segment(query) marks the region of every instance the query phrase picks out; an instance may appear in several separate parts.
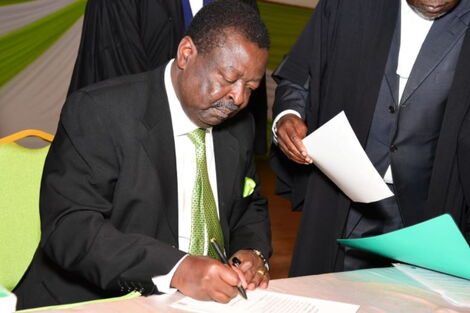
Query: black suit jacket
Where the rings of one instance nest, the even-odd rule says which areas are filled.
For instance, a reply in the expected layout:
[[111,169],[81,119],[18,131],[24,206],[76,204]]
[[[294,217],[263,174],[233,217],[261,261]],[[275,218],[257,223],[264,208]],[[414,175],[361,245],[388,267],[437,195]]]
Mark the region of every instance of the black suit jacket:
[[[399,13],[400,0],[328,0],[319,2],[312,18],[283,65],[276,74],[310,90],[306,113],[307,129],[312,132],[343,110],[362,145],[366,145],[381,83],[384,76],[387,59]],[[425,208],[420,208],[425,213],[408,212],[403,216],[405,226],[413,224],[444,213],[450,213],[466,237],[470,240],[470,168],[468,160],[470,156],[470,87],[470,62],[468,56],[470,52],[470,34],[467,20],[468,10],[453,21],[452,36],[465,36],[446,105],[431,176]],[[335,239],[344,237],[345,225],[351,203],[348,197],[316,167],[296,165],[275,148],[271,164],[278,177],[278,191],[289,197],[295,209],[304,209],[290,272],[290,276],[296,276],[329,272],[342,269],[343,263],[341,252]],[[434,63],[421,68],[425,72],[416,76],[415,86],[407,90],[404,98],[418,96],[424,79],[430,77],[429,72],[437,67],[441,58],[434,57]],[[290,107],[276,101],[274,108],[274,115]],[[433,48],[427,54],[436,53],[443,57],[442,50]],[[450,47],[452,42],[447,42],[449,35],[444,38]],[[430,60],[429,55],[420,60]],[[469,6],[465,1],[459,4]]]
[[[43,176],[40,201],[42,229],[42,239],[30,269],[16,290],[20,308],[80,301],[118,295],[137,289],[145,294],[157,292],[150,278],[167,273],[185,253],[178,249],[178,221],[176,163],[170,113],[163,80],[164,66],[155,71],[113,79],[91,86],[71,95],[63,109],[57,134],[47,157]],[[244,177],[251,177],[257,181],[252,149],[254,126],[250,115],[242,114],[213,129],[213,133],[219,200],[220,219],[228,256],[245,247],[258,249],[270,256],[270,229],[266,201],[259,193],[259,185],[251,196],[243,198]]]

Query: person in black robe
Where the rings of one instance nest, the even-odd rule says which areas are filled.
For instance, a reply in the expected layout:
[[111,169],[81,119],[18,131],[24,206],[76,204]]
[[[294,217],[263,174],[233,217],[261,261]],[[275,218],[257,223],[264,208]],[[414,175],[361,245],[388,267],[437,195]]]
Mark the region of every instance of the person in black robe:
[[[445,213],[450,214],[468,241],[470,237],[470,92],[468,87],[470,82],[470,3],[466,1],[432,1],[434,5],[425,5],[430,0],[320,0],[315,12],[288,56],[273,74],[278,83],[273,110],[278,145],[273,145],[271,165],[278,177],[277,192],[291,200],[293,210],[303,210],[289,276],[298,276],[391,265],[390,261],[342,247],[337,242],[337,238],[358,238],[378,235],[418,223]],[[356,135],[379,174],[384,175],[390,167],[394,181],[386,181],[395,192],[395,197],[368,204],[353,203],[319,168],[311,164],[301,140],[342,111],[344,111]],[[401,94],[398,88],[403,76],[398,71],[399,51],[411,46],[401,45],[400,38],[407,34],[418,35],[403,25],[401,9],[412,9],[405,12],[418,19],[423,15],[433,21],[415,60],[411,60],[410,72]]]

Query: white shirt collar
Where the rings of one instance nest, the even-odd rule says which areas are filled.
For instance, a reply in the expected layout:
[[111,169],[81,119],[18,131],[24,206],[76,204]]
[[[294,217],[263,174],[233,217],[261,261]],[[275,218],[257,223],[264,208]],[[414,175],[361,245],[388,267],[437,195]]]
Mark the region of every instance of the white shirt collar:
[[397,74],[401,77],[409,78],[413,66],[423,43],[434,21],[425,19],[418,15],[408,4],[406,0],[401,0],[401,21],[400,44],[400,48],[398,61]]
[[191,9],[193,15],[194,17],[203,6],[203,0],[189,0]]

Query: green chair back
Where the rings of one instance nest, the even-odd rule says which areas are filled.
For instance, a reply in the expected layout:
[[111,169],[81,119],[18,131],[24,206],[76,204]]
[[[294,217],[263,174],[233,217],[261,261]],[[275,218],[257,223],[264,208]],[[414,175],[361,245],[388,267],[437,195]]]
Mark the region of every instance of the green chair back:
[[[38,149],[28,149],[13,142],[9,142],[8,138],[1,138],[0,143],[0,284],[10,291],[16,286],[28,267],[36,250],[40,237],[39,199],[40,183],[44,162],[49,146]],[[21,138],[8,136],[16,140]]]

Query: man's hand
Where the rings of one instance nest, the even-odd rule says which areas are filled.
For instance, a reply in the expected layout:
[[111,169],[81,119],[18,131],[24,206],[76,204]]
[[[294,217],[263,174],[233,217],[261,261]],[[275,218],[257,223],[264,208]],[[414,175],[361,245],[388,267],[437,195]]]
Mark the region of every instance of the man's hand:
[[253,290],[258,287],[264,289],[268,287],[270,277],[269,273],[264,264],[261,258],[252,250],[239,250],[232,256],[230,260],[230,264],[232,264],[234,258],[238,258],[241,263],[238,268],[243,274],[248,284],[246,288],[249,290]]
[[212,300],[223,303],[227,303],[238,294],[237,286],[242,285],[242,281],[239,276],[239,274],[230,267],[212,258],[203,256],[196,256],[188,255],[181,263],[176,270],[171,282],[171,286],[186,295],[199,300]]
[[297,116],[293,114],[287,114],[280,119],[277,123],[277,141],[280,148],[286,155],[290,159],[295,162],[301,164],[311,164],[313,161],[308,155],[305,147],[302,142],[302,140],[306,135],[307,131],[307,127],[305,123],[302,119]]

